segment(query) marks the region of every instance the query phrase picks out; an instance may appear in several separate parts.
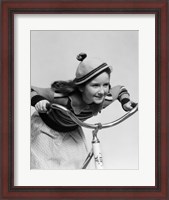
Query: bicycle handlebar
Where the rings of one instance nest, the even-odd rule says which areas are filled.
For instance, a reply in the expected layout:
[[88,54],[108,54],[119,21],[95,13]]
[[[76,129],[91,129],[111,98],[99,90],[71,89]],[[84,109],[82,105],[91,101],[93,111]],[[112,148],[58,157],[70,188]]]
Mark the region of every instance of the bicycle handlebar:
[[76,117],[72,112],[63,106],[62,106],[58,104],[50,104],[49,107],[53,109],[59,110],[67,114],[74,122],[80,126],[87,128],[96,129],[108,128],[116,125],[122,122],[133,115],[135,113],[138,111],[138,104],[136,104],[136,105],[132,110],[128,112],[124,115],[116,120],[108,123],[103,124],[99,123],[95,124],[91,124],[84,122],[83,122]]

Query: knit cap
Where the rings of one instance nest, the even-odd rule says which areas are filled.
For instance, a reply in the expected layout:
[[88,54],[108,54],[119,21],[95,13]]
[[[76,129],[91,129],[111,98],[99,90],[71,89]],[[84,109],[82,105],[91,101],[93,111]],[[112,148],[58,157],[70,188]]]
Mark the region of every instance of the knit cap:
[[87,54],[85,53],[81,53],[77,56],[77,60],[81,61],[77,68],[76,73],[75,83],[76,85],[80,85],[80,84],[84,83],[92,78],[103,71],[108,68],[111,70],[113,68],[106,63],[96,58],[90,58],[92,59],[87,58]]

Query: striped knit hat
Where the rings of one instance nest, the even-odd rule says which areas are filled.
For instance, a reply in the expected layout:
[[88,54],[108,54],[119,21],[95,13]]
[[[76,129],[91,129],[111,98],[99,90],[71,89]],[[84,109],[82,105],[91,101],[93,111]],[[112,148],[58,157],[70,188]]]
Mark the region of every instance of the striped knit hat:
[[98,59],[94,58],[90,59],[86,58],[87,56],[88,55],[84,53],[80,53],[77,57],[77,60],[81,61],[77,68],[76,73],[75,83],[76,85],[80,85],[80,84],[84,83],[92,78],[96,75],[108,68],[111,70],[112,70],[112,67],[107,64],[108,63],[103,62]]

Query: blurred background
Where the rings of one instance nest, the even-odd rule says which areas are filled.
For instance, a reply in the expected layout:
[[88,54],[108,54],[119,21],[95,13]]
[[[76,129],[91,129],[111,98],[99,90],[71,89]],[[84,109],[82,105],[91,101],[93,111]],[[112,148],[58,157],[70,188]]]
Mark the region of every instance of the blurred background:
[[[39,87],[49,87],[53,81],[60,80],[67,80],[74,79],[76,69],[79,63],[76,59],[76,56],[81,52],[85,52],[88,56],[100,58],[113,67],[113,71],[111,75],[111,85],[124,85],[130,93],[131,100],[138,102],[139,100],[139,90],[138,81],[139,76],[138,71],[139,71],[138,60],[138,31],[55,31],[31,31],[31,85]],[[105,169],[139,169],[139,126],[138,111],[136,114],[117,126],[105,129],[99,131],[98,136],[101,143],[101,147]],[[88,120],[85,122],[94,123],[100,122],[105,123],[115,120],[125,114],[119,102],[116,101],[104,110],[99,115]],[[85,128],[84,131],[89,149],[91,148],[92,134],[91,130]],[[94,163],[93,160],[90,164],[89,169],[94,169]],[[31,114],[36,110],[31,106]]]

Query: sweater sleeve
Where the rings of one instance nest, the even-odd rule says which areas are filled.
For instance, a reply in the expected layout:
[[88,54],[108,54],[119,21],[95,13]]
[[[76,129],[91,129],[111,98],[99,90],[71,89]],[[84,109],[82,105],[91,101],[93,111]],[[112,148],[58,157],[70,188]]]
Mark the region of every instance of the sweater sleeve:
[[35,106],[36,103],[40,101],[45,99],[49,101],[49,102],[53,102],[54,97],[54,93],[51,88],[41,88],[33,86],[31,88],[31,105],[34,106]]
[[118,86],[113,87],[110,89],[110,93],[115,101],[116,99],[120,101],[120,103],[123,99],[127,99],[130,100],[130,96],[126,88],[123,86],[118,85]]

